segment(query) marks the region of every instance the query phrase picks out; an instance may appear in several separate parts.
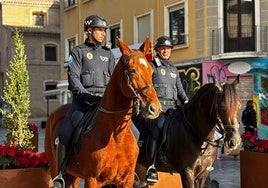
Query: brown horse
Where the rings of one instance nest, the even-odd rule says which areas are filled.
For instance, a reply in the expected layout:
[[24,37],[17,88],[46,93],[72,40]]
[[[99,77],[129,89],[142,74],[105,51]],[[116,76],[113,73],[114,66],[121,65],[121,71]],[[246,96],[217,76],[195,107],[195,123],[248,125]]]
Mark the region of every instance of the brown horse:
[[[66,187],[72,186],[77,188],[80,179],[85,179],[85,188],[96,188],[101,187],[107,184],[114,184],[121,188],[128,188],[133,187],[135,166],[139,150],[136,139],[130,129],[132,112],[134,108],[138,110],[143,117],[151,119],[158,117],[161,109],[155,90],[152,86],[152,76],[153,70],[144,56],[150,51],[151,44],[148,37],[138,51],[130,48],[118,38],[118,44],[122,53],[121,57],[115,68],[99,106],[92,130],[85,132],[83,140],[81,144],[80,152],[76,155],[70,157],[68,161],[66,170],[69,176],[66,183]],[[62,121],[68,109],[69,105],[64,105],[55,110],[47,119],[45,139],[45,151],[49,159],[51,170],[52,179],[57,175],[55,147],[54,142],[56,132]]]
[[[201,87],[194,96],[190,99],[189,103],[178,109],[168,116],[165,122],[165,126],[163,132],[164,139],[159,150],[156,167],[160,173],[176,172],[181,174],[182,183],[184,188],[199,188],[203,187],[206,179],[211,169],[217,153],[218,140],[215,140],[214,135],[216,129],[221,135],[222,133],[225,146],[231,149],[235,149],[241,143],[240,135],[238,129],[237,117],[240,107],[240,99],[237,90],[237,85],[239,82],[239,76],[230,84],[223,84],[216,81],[213,83],[209,83]],[[144,175],[140,176],[145,171],[147,166],[146,161],[146,144],[142,144],[137,165],[145,167],[142,171],[138,172],[139,176],[142,180]],[[157,184],[164,184],[161,179],[155,185],[157,188]],[[146,143],[146,137],[140,136],[144,138],[143,143]],[[178,187],[178,184],[174,185],[173,187]],[[139,171],[140,167],[136,170]],[[141,129],[144,129],[144,125]]]

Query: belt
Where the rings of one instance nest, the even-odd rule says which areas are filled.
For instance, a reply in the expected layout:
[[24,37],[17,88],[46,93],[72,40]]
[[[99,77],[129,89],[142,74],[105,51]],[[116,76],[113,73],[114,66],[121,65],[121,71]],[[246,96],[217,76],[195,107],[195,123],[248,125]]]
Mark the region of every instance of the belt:
[[163,105],[175,105],[175,101],[161,101],[159,102]]

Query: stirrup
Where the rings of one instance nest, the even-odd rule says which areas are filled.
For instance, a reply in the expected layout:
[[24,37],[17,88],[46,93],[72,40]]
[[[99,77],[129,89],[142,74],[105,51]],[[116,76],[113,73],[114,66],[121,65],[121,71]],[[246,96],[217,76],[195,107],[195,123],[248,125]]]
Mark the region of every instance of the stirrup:
[[146,172],[146,175],[148,175],[149,171],[154,170],[152,171],[157,171],[154,164],[153,164],[149,166]]
[[146,179],[148,183],[153,184],[158,182],[158,174],[156,169],[154,165],[154,164],[150,166],[149,167],[146,173]]
[[62,183],[61,184],[61,188],[65,188],[65,181],[63,177],[61,176],[63,175],[58,175],[53,179],[53,183],[54,185],[53,184],[52,188],[58,188],[58,186],[55,186],[55,181],[56,182]]

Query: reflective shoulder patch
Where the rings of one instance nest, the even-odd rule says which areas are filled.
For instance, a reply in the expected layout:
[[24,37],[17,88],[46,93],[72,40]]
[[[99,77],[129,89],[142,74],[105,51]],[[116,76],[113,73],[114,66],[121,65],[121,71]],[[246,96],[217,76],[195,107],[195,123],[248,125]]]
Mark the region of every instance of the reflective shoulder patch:
[[72,64],[73,60],[73,58],[70,54],[68,61],[68,64]]

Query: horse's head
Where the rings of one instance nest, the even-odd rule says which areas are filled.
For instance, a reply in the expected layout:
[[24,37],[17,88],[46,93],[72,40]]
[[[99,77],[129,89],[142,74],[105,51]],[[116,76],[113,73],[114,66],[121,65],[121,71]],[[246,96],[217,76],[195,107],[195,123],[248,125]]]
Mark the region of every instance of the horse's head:
[[232,150],[232,149],[236,149],[236,147],[240,145],[241,139],[239,129],[239,125],[237,120],[237,116],[240,109],[240,98],[237,92],[237,86],[239,82],[239,74],[234,81],[230,84],[225,84],[215,83],[219,86],[220,90],[217,98],[217,102],[215,110],[218,115],[218,123],[217,121],[218,128],[220,133],[224,135],[224,143],[226,147]]
[[149,38],[147,38],[142,45],[139,50],[134,49],[130,49],[125,43],[118,38],[118,44],[122,55],[118,63],[120,63],[124,70],[125,81],[122,81],[121,86],[122,93],[129,98],[134,98],[134,108],[136,113],[140,113],[145,118],[152,119],[157,118],[161,110],[161,106],[159,101],[155,90],[153,87],[152,78],[153,70],[151,66],[148,62],[145,56],[151,48],[151,44]]

